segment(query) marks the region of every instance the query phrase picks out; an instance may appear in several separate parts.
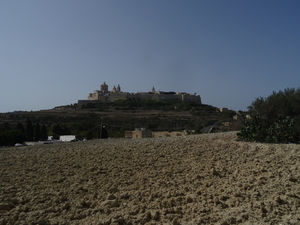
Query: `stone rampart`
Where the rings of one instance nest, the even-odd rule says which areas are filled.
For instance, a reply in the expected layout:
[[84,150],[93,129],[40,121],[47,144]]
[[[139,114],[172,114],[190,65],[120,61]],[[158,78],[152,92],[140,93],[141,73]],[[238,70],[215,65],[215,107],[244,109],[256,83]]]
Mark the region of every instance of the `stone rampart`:
[[88,96],[88,100],[78,100],[78,104],[81,105],[91,103],[108,101],[109,102],[113,102],[120,99],[126,99],[133,98],[143,100],[148,99],[165,101],[166,100],[179,100],[185,102],[192,102],[201,104],[201,99],[199,95],[193,95],[182,92],[178,93],[172,92],[164,92],[162,91],[156,92],[154,88],[151,92],[140,92],[136,93],[122,92],[120,87],[118,84],[118,88],[114,87],[112,91],[108,91],[108,86],[104,82],[100,87],[101,90],[97,90],[92,93],[91,92]]

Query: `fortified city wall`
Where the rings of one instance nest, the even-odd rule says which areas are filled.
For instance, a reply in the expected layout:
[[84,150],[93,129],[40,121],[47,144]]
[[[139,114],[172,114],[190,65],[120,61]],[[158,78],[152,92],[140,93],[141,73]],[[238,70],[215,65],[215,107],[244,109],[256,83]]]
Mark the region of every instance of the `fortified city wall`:
[[144,99],[163,100],[180,100],[184,102],[192,102],[201,104],[201,97],[198,95],[193,95],[186,93],[181,92],[177,93],[173,92],[166,92],[160,91],[156,92],[154,88],[155,87],[153,87],[151,92],[141,92],[135,93],[123,92],[122,93],[120,85],[116,86],[113,87],[112,91],[108,91],[108,86],[105,82],[100,86],[100,90],[96,90],[88,95],[88,99],[86,100],[78,100],[78,105],[89,104],[87,103],[106,102],[112,102],[121,99],[127,99],[132,98],[144,100]]

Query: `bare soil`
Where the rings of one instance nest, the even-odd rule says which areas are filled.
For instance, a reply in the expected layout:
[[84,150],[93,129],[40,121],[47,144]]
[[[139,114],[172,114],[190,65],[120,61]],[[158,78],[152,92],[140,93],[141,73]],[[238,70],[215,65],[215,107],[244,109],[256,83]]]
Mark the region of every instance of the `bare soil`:
[[0,225],[9,224],[95,224],[99,225],[122,224],[170,224],[174,225],[185,224],[217,224],[221,225],[238,224],[300,224],[300,146],[293,144],[265,144],[238,142],[235,132],[150,139],[113,139],[26,147],[0,148]]

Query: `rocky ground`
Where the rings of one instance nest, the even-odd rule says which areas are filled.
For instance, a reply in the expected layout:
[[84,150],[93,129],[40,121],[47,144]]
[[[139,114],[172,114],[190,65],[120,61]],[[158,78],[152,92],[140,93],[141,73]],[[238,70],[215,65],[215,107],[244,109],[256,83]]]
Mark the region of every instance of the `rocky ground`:
[[93,224],[97,225],[110,224],[176,224],[217,224],[221,225],[238,224],[300,224],[300,146],[293,144],[262,144],[238,142],[235,132],[225,133],[151,139],[114,139],[38,146],[5,148],[0,148],[0,225],[9,224]]

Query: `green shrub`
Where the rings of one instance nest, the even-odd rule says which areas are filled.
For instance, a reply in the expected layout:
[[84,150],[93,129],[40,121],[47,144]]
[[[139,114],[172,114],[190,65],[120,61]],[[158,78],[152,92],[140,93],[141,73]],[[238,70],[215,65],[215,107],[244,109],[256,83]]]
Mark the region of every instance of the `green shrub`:
[[257,142],[280,143],[299,143],[300,139],[300,89],[296,89],[290,88],[283,91],[273,92],[273,94],[266,98],[259,97],[248,107],[251,118],[250,120],[246,120],[242,129],[238,134],[239,139],[245,141]]
[[19,130],[14,129],[12,130],[11,130],[0,132],[0,146],[11,146],[17,143],[21,143],[25,141],[26,139],[26,134]]

